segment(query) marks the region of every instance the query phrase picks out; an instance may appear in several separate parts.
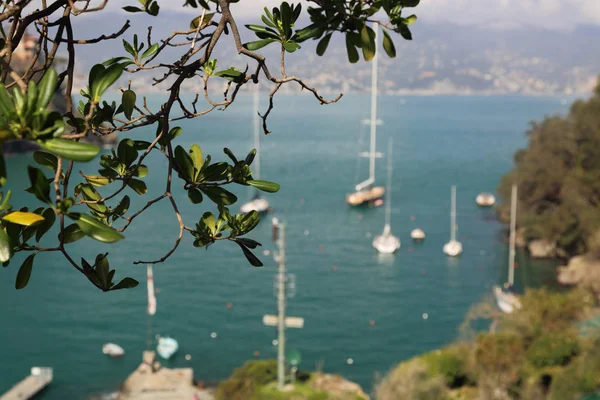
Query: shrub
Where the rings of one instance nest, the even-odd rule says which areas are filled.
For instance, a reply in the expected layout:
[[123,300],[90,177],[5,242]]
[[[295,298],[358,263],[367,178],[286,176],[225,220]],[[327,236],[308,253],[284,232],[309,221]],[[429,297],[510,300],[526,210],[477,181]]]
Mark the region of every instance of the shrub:
[[536,339],[527,350],[526,357],[531,364],[537,368],[541,368],[566,365],[579,351],[580,347],[578,338],[570,333],[552,332],[543,335]]
[[470,349],[468,346],[455,346],[429,353],[423,357],[428,366],[428,371],[431,376],[443,376],[447,386],[451,388],[456,388],[467,384],[470,379],[467,366],[467,359]]
[[431,377],[427,370],[427,364],[420,359],[415,359],[400,364],[396,367],[380,382],[375,386],[375,397],[379,400],[420,400],[443,399],[446,397],[447,393],[443,378],[439,376],[435,377]]
[[277,377],[277,364],[275,360],[257,360],[247,362],[241,367],[235,369],[231,377],[219,384],[217,394],[217,398],[221,400],[247,400],[253,396],[263,385],[276,381]]

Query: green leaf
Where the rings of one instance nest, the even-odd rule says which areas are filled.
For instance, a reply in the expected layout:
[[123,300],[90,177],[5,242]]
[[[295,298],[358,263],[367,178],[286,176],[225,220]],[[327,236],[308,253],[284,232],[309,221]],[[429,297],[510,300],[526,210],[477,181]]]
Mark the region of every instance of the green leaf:
[[227,179],[228,175],[229,168],[229,164],[225,162],[219,162],[214,164],[209,165],[203,172],[203,179],[209,182],[215,182]]
[[[201,30],[208,26],[212,20],[215,14],[214,13],[204,14],[204,18],[202,18],[202,16],[197,17],[192,20],[190,24],[190,30],[195,30],[200,29]],[[202,24],[199,28],[199,25],[201,20],[202,20]]]
[[244,73],[235,69],[235,68],[231,67],[226,70],[218,71],[213,73],[214,76],[221,77],[228,80],[233,82],[238,83],[242,82],[244,77],[245,77]]
[[262,180],[248,180],[246,183],[262,191],[273,193],[278,192],[280,188],[280,185],[276,183],[268,181]]
[[365,61],[369,61],[373,59],[376,50],[375,41],[375,33],[372,28],[365,24],[361,30],[360,35],[361,42],[362,46],[362,50]]
[[132,189],[139,195],[144,195],[147,191],[147,187],[145,182],[137,179],[132,178],[128,181],[127,185]]
[[158,52],[159,47],[158,43],[156,43],[151,46],[141,55],[141,59],[147,58],[152,56]]
[[229,205],[233,204],[237,201],[237,197],[232,193],[223,188],[214,186],[208,186],[200,188],[215,204]]
[[2,152],[0,149],[0,188],[4,186],[6,184],[7,174],[5,160]]
[[125,90],[127,91],[123,92],[122,99],[122,105],[123,111],[126,117],[130,120],[135,106],[136,100],[136,93],[131,90]]
[[137,54],[137,52],[129,42],[124,39],[122,41],[124,49],[132,56],[135,57]]
[[74,213],[67,215],[75,221],[84,234],[98,241],[106,243],[112,243],[117,242],[124,238],[121,234],[112,228],[104,224],[95,218],[86,214]]
[[51,170],[55,171],[58,167],[58,160],[56,156],[50,153],[41,151],[35,151],[33,155],[34,160],[39,164]]
[[235,244],[236,242],[242,250],[245,256],[252,266],[256,267],[262,267],[263,263],[243,244],[238,241],[239,240],[234,240]]
[[86,162],[91,160],[99,153],[100,148],[94,145],[75,141],[56,138],[48,140],[40,140],[36,142],[46,150],[54,154],[72,161]]
[[190,200],[193,204],[198,204],[202,202],[203,200],[202,192],[197,188],[190,188],[188,191],[188,196]]
[[131,6],[125,6],[121,8],[127,12],[134,13],[138,12],[142,12],[145,11],[137,7]]
[[36,242],[39,242],[42,237],[43,237],[54,224],[56,219],[56,213],[52,208],[48,208],[43,211],[42,216],[44,220],[38,227],[36,233]]
[[193,144],[190,149],[189,153],[194,167],[196,171],[194,178],[195,181],[199,172],[203,165],[203,156],[201,147],[196,144]]
[[96,69],[93,79],[92,77],[92,73],[90,73],[90,93],[94,101],[99,101],[102,96],[107,89],[118,80],[122,73],[124,68],[123,64],[114,64],[107,68],[105,68],[100,64],[96,64],[92,70]]
[[29,281],[31,275],[33,263],[34,258],[36,254],[30,254],[24,261],[19,270],[16,278],[15,287],[18,290],[22,289],[26,287]]
[[85,236],[85,233],[81,229],[78,224],[74,223],[66,227],[64,231],[64,243],[72,243],[79,240]]
[[317,55],[322,56],[326,51],[328,47],[330,40],[332,36],[332,33],[328,33],[330,34],[325,35],[318,43],[316,51]]
[[142,164],[141,165],[132,167],[133,168],[135,168],[133,175],[134,176],[141,178],[142,178],[148,175],[148,171],[149,171],[148,167]]
[[391,58],[395,58],[396,56],[396,51],[395,46],[392,39],[389,34],[386,30],[382,30],[383,34],[383,47],[387,55]]
[[9,235],[6,232],[1,226],[0,229],[0,263],[4,263],[10,260],[13,254],[13,249]]
[[412,34],[410,30],[407,26],[403,25],[399,25],[397,29],[398,31],[405,40],[412,40]]
[[247,247],[251,249],[255,249],[257,246],[261,246],[261,243],[258,242],[252,239],[246,238],[236,238],[235,240],[243,244]]
[[119,144],[117,150],[117,157],[127,168],[136,160],[138,156],[138,152],[135,148],[134,142],[130,139],[123,139]]
[[248,50],[253,51],[260,49],[272,43],[278,41],[275,39],[264,39],[260,40],[246,43],[242,46]]
[[287,52],[292,53],[296,51],[296,50],[300,49],[300,45],[298,43],[290,41],[283,43],[284,50],[285,49]]
[[9,116],[16,111],[14,105],[13,101],[10,97],[4,85],[0,83],[0,114],[7,116]]
[[114,211],[115,214],[121,216],[125,214],[128,210],[130,206],[130,200],[129,196],[126,195],[118,204],[115,208]]
[[420,1],[421,0],[400,0],[399,4],[400,3],[402,7],[415,7],[419,5]]
[[49,194],[50,188],[48,181],[44,175],[39,169],[29,166],[28,167],[28,174],[31,185],[32,193],[40,200],[47,203],[51,203],[50,202]]
[[2,217],[2,219],[5,221],[24,226],[29,226],[38,224],[45,220],[43,217],[37,214],[28,212],[16,211]]
[[178,169],[183,179],[189,182],[194,182],[195,173],[194,169],[194,165],[192,159],[188,153],[180,146],[176,146],[174,154],[175,160],[179,168]]
[[90,175],[86,175],[84,176],[87,182],[92,185],[98,187],[104,186],[113,182],[114,180],[115,179],[105,177],[103,176]]
[[119,282],[119,283],[109,289],[111,291],[123,289],[129,289],[137,287],[139,284],[139,282],[133,278],[127,277],[123,279]]
[[57,87],[57,72],[53,68],[49,68],[44,74],[38,85],[38,91],[37,102],[36,106],[37,110],[45,110],[47,107]]
[[348,60],[352,63],[356,63],[359,59],[359,55],[357,50],[352,41],[351,33],[347,33],[346,36],[346,47],[348,56]]
[[417,17],[416,15],[412,15],[408,17],[403,19],[403,23],[407,26],[409,26],[416,22],[417,21]]

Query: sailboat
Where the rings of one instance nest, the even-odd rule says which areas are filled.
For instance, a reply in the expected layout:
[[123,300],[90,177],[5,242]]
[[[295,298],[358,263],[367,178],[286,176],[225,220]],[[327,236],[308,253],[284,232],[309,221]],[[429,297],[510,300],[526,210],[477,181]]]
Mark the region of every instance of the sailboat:
[[[376,135],[377,125],[381,122],[377,120],[377,96],[378,90],[377,86],[378,58],[377,50],[372,60],[371,104],[371,113],[369,122],[370,126],[370,149],[368,153],[362,153],[358,156],[369,158],[369,179],[356,185],[354,192],[346,195],[346,202],[351,206],[359,206],[372,204],[383,197],[385,193],[385,188],[381,186],[373,186],[375,182],[375,159],[382,156],[380,153],[376,153]],[[377,33],[377,27],[373,30]],[[377,46],[377,36],[375,42]]]
[[463,252],[462,244],[456,240],[456,186],[452,186],[451,193],[451,227],[450,225],[451,232],[450,241],[443,246],[443,252],[449,256],[454,257],[458,256]]
[[[254,134],[254,147],[256,150],[256,155],[253,164],[253,171],[252,175],[254,179],[260,179],[260,133],[258,109],[259,105],[259,88],[257,84],[253,98],[253,110],[254,114],[253,118]],[[269,209],[269,202],[259,194],[258,190],[254,189],[254,194],[252,200],[244,204],[240,207],[240,211],[245,214],[255,210],[259,213],[266,213]]]
[[495,298],[499,308],[506,313],[511,313],[516,309],[520,309],[521,305],[517,296],[511,291],[514,284],[515,247],[516,235],[516,222],[517,200],[517,185],[512,185],[511,202],[511,212],[510,233],[509,256],[509,266],[507,287],[508,291],[504,291],[498,286],[494,286],[493,290]]
[[390,136],[388,143],[388,166],[387,193],[385,215],[385,226],[382,234],[375,237],[372,244],[375,249],[381,253],[386,254],[391,254],[397,251],[401,247],[401,243],[398,237],[394,236],[391,232],[390,217],[391,219],[391,194],[392,172],[392,146],[393,142]]

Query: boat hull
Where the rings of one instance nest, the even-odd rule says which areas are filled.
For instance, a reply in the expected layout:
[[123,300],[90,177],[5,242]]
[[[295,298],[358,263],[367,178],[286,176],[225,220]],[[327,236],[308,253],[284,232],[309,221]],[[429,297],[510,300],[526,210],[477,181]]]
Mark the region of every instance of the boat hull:
[[456,241],[451,241],[447,243],[446,243],[443,248],[444,253],[452,257],[460,256],[461,255],[463,250],[462,245],[460,242]]
[[426,236],[424,232],[420,229],[416,229],[411,232],[411,237],[415,242],[419,242],[424,240]]
[[476,204],[481,207],[490,207],[494,205],[496,201],[495,197],[492,194],[488,193],[480,193],[476,198]]
[[494,286],[493,290],[496,303],[502,312],[507,313],[511,313],[513,312],[521,307],[520,302],[515,294],[503,291],[499,286]]
[[112,358],[119,358],[123,356],[125,352],[123,348],[113,343],[108,343],[102,346],[102,352]]
[[163,358],[168,360],[177,352],[178,348],[178,344],[176,340],[172,338],[166,337],[164,338],[160,338],[157,347],[157,353]]
[[372,204],[376,201],[382,199],[385,194],[385,187],[378,186],[374,187],[349,194],[346,197],[346,201],[349,206],[355,207],[360,206],[364,206]]
[[269,204],[267,200],[263,198],[257,198],[244,204],[240,207],[240,212],[244,214],[249,213],[253,211],[257,211],[260,215],[268,212],[270,208]]
[[398,238],[390,234],[385,235],[377,235],[373,241],[373,247],[379,252],[385,254],[392,254],[396,252],[401,246],[401,242]]

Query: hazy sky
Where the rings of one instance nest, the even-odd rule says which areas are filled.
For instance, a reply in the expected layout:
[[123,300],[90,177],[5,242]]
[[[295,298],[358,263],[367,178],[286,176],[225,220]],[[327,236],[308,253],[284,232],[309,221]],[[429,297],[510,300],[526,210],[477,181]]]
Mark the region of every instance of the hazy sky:
[[[500,27],[523,25],[531,25],[549,28],[567,28],[579,24],[600,24],[600,0],[422,0],[420,5],[414,9],[414,13],[422,20],[427,22],[450,21],[461,24],[473,24],[492,25]],[[282,0],[243,0],[231,7],[236,15],[242,17],[258,16],[262,6],[271,6],[279,4]],[[183,0],[158,0],[162,8],[197,13],[195,9],[181,7]],[[137,5],[137,0],[110,0],[111,8],[115,9],[123,5]]]

